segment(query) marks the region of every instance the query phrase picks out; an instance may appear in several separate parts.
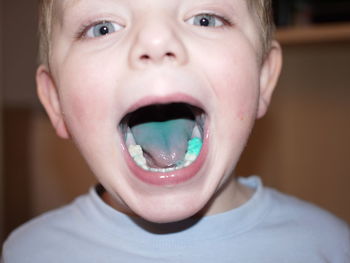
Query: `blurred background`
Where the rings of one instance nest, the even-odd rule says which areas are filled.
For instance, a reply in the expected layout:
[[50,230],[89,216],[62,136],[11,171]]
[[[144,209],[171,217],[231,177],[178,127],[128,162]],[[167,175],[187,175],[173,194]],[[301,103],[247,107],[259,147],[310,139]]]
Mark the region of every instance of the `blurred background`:
[[[274,4],[275,8],[275,19],[278,26],[277,37],[281,43],[284,51],[284,68],[268,114],[263,119],[259,120],[237,169],[236,174],[242,176],[257,174],[261,176],[266,184],[314,203],[332,212],[350,223],[350,82],[350,0],[344,0],[275,0]],[[0,180],[0,241],[4,239],[11,230],[36,215],[69,202],[76,196],[86,192],[89,187],[95,183],[95,179],[71,142],[58,139],[36,97],[34,77],[36,66],[37,40],[36,36],[37,12],[35,0],[1,0],[0,5]]]

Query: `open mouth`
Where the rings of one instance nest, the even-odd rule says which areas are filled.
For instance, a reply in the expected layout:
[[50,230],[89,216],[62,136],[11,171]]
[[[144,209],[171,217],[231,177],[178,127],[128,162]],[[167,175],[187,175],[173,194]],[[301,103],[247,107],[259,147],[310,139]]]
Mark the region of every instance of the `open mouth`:
[[198,107],[185,103],[169,103],[165,104],[154,104],[142,107],[134,111],[127,114],[121,121],[119,126],[123,136],[124,142],[132,159],[136,165],[146,171],[158,173],[166,173],[176,171],[190,166],[199,156],[202,149],[204,134],[204,128],[206,116],[204,111]]

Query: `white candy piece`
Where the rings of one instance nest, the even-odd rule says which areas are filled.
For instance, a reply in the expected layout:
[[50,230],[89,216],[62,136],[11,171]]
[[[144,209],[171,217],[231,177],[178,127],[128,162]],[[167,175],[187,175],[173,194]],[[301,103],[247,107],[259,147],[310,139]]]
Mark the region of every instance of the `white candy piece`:
[[142,167],[143,166],[147,166],[147,162],[145,158],[143,157],[145,156],[140,155],[136,155],[138,156],[133,157],[134,161],[140,166]]
[[131,156],[134,157],[139,156],[143,156],[143,151],[141,146],[139,145],[131,144],[130,146],[129,144],[128,150]]

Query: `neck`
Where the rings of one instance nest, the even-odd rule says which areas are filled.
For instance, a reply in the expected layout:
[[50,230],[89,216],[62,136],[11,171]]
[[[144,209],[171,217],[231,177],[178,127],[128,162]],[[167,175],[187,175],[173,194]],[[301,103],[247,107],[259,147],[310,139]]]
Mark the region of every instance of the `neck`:
[[254,190],[247,187],[239,183],[232,175],[226,182],[219,187],[217,191],[205,207],[200,211],[199,216],[208,216],[226,212],[236,208],[242,205],[248,201],[252,196],[254,194]]

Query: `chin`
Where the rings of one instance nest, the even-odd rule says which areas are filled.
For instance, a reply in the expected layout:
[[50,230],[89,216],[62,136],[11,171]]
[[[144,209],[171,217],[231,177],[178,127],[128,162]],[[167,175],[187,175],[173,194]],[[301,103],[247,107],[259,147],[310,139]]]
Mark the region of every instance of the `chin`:
[[197,214],[204,207],[207,202],[196,199],[197,200],[193,200],[187,201],[188,200],[181,201],[177,200],[175,204],[169,201],[160,202],[158,201],[156,205],[152,205],[148,206],[145,203],[141,209],[134,209],[140,211],[136,211],[138,216],[150,222],[157,223],[171,223],[185,220]]

